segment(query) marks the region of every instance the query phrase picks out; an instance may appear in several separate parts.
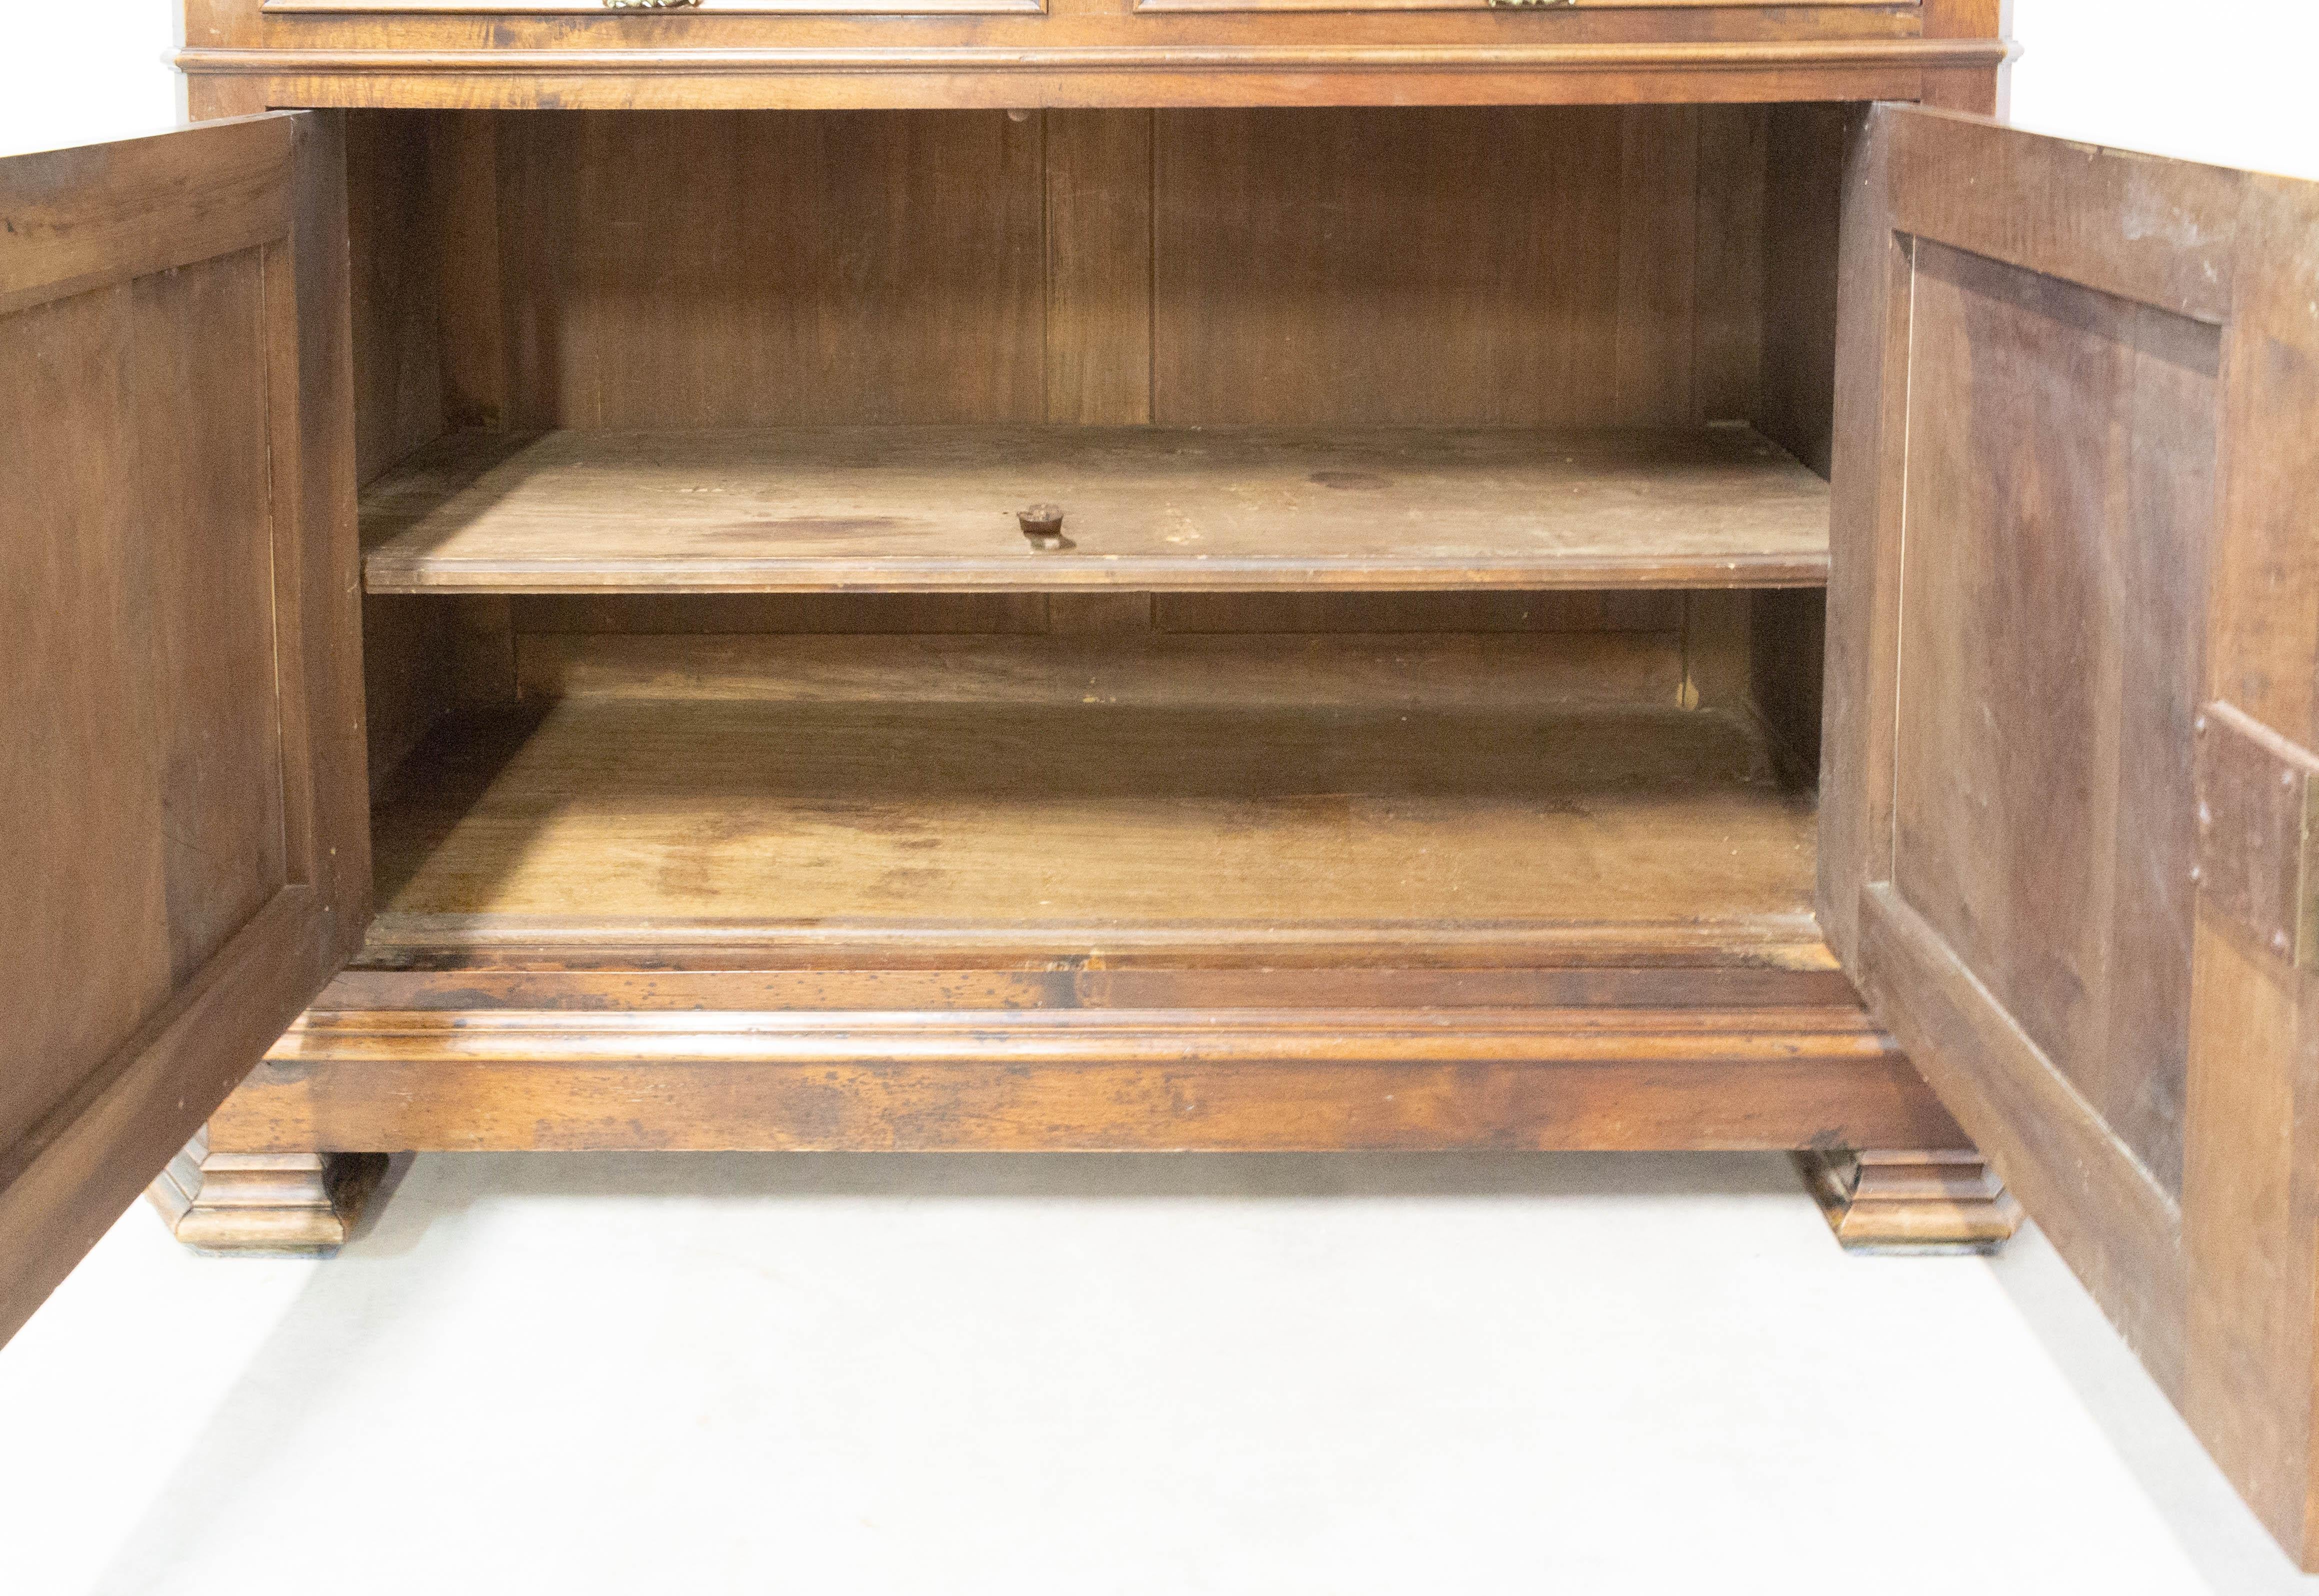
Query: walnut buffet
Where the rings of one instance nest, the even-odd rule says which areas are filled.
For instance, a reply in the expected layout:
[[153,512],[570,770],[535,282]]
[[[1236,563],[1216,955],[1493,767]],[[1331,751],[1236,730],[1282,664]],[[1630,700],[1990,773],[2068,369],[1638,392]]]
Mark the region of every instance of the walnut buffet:
[[2319,1191],[2319,190],[2006,130],[1997,1],[723,0],[639,8],[549,0],[185,0],[192,129],[0,163],[0,690],[1,859],[0,1332],[14,1328],[148,1182],[182,1240],[217,1251],[332,1249],[391,1151],[468,1149],[1788,1149],[1850,1246],[1985,1249],[2034,1213],[2285,1545],[2312,1564]]

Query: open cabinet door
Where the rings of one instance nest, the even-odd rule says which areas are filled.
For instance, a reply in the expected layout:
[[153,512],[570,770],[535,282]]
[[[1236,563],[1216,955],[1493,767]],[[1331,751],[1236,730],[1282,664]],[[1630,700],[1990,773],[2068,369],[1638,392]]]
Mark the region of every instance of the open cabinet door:
[[202,1123],[359,942],[369,889],[360,681],[343,157],[334,118],[291,113],[212,123],[136,141],[0,160],[0,1340],[14,1330]]
[[2319,871],[2309,808],[2319,744],[2319,185],[2095,149],[1913,107],[1877,106],[1853,146],[1845,185],[1820,896],[1825,930],[1872,1003],[2268,1523],[2306,1567],[2314,1563],[2314,1265],[2319,1265]]

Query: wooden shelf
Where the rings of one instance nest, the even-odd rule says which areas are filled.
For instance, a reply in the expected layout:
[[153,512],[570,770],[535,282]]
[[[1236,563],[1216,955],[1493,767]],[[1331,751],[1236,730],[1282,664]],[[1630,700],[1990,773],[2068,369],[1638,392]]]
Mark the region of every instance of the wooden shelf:
[[1602,955],[1625,964],[1746,958],[1825,964],[1813,921],[1814,815],[1811,796],[1782,789],[1754,723],[1734,715],[1665,708],[1528,708],[1078,702],[571,697],[524,714],[454,723],[421,747],[376,814],[377,941],[417,947],[506,944],[824,950],[809,962],[1042,961],[1090,955],[1297,961],[1301,951],[1356,962],[1555,963]]
[[[1419,589],[1818,586],[1827,580],[1827,484],[1750,428],[1551,433],[1507,429],[1213,429],[929,427],[456,436],[383,476],[363,498],[365,584],[371,592],[529,592]],[[1041,553],[1022,537],[1015,512],[1041,501],[1061,506],[1072,549]]]

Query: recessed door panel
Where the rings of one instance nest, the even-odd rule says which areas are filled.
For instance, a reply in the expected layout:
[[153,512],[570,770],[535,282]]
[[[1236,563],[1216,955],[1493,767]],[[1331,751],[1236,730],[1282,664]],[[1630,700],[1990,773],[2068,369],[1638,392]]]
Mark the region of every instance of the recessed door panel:
[[1822,924],[1864,993],[2268,1522],[2296,1555],[2315,1561],[2313,1300],[2319,1252],[2319,185],[2093,149],[1915,107],[1877,106],[1854,143],[1846,176],[1820,860]]
[[329,120],[274,115],[0,163],[0,807],[8,816],[0,885],[0,1336],[12,1330],[194,1131],[353,948],[366,914],[368,861],[354,563],[342,157]]

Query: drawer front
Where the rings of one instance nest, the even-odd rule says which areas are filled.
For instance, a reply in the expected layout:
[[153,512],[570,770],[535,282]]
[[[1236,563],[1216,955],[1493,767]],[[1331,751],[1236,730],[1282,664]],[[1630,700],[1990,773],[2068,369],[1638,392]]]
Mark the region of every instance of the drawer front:
[[261,9],[266,15],[333,16],[390,16],[498,19],[530,17],[667,14],[672,16],[711,15],[934,15],[982,14],[1044,14],[1046,0],[264,0]]
[[1915,12],[1918,6],[1885,0],[1132,0],[1132,9],[1139,13],[1209,12],[1214,13],[1470,11],[1493,10],[1667,12],[1672,11],[1786,11],[1827,9],[1863,9],[1892,12]]

